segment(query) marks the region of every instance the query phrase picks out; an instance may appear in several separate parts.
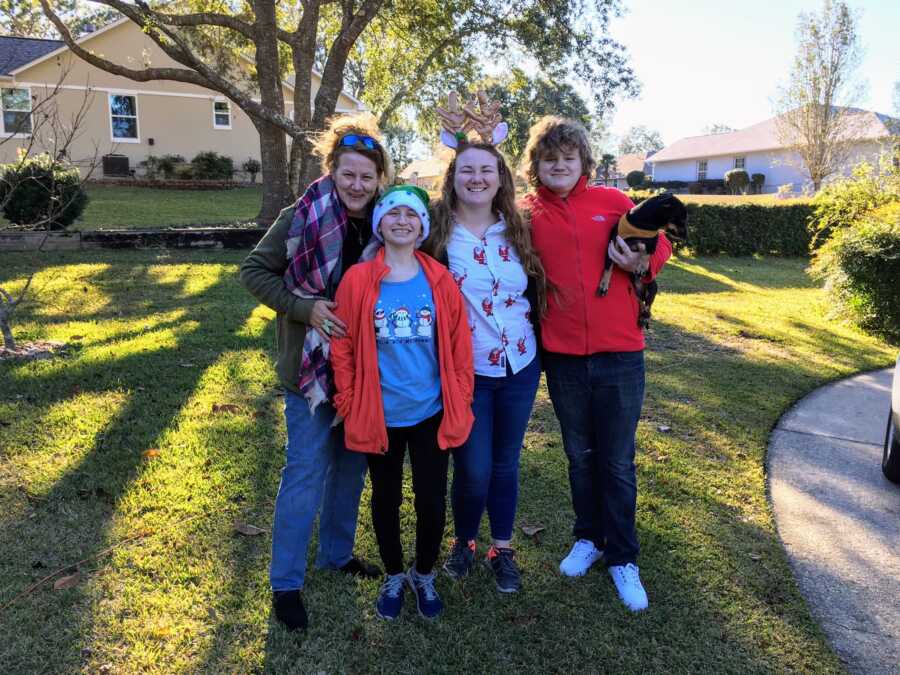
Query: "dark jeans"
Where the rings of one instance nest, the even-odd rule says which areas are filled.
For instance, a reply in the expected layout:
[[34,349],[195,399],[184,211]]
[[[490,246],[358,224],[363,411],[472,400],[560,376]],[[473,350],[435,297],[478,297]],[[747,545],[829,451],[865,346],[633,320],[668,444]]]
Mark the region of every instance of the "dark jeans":
[[511,539],[517,504],[520,451],[539,382],[541,370],[538,356],[531,363],[516,374],[497,378],[476,375],[472,408],[475,419],[469,438],[463,446],[454,450],[454,475],[452,489],[452,501],[456,536],[459,541],[465,542],[476,538],[483,513],[487,509],[493,539],[502,541]]
[[409,449],[416,516],[416,570],[424,575],[430,573],[438,557],[445,527],[448,466],[448,452],[439,448],[437,441],[437,433],[442,417],[442,411],[412,427],[388,427],[389,448],[386,454],[368,454],[369,472],[372,487],[371,504],[372,519],[381,557],[388,575],[404,571],[403,554],[400,535],[400,509],[402,502],[404,454]]
[[586,356],[573,356],[547,353],[544,360],[550,397],[561,426],[564,447],[569,463],[569,477],[575,516],[574,537],[593,541],[598,548],[605,548],[606,565],[621,565],[636,561],[639,550],[635,524],[637,489],[635,459],[635,434],[644,396],[644,352],[628,352],[598,353]]

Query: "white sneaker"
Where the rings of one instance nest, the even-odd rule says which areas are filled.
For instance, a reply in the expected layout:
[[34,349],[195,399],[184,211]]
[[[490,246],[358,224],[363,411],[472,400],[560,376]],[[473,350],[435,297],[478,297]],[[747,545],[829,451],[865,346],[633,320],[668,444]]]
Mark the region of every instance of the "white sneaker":
[[641,611],[648,607],[648,598],[646,592],[641,583],[639,575],[639,569],[633,562],[623,566],[610,566],[609,571],[618,592],[620,598],[627,608],[633,612]]
[[572,577],[583,576],[595,562],[602,558],[603,553],[589,540],[583,539],[576,541],[568,555],[562,560],[559,566],[560,572],[564,575]]

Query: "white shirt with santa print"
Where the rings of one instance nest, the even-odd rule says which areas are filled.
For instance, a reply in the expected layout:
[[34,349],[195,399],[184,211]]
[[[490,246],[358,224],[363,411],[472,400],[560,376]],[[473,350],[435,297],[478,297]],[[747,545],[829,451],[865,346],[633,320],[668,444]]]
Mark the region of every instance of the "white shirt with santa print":
[[472,332],[475,374],[484,376],[501,377],[507,375],[507,364],[513,375],[529,365],[536,355],[536,341],[530,317],[531,306],[525,295],[528,279],[515,249],[505,238],[506,224],[502,216],[500,220],[488,228],[480,239],[460,224],[454,223],[448,246],[449,269],[466,302],[469,325]]

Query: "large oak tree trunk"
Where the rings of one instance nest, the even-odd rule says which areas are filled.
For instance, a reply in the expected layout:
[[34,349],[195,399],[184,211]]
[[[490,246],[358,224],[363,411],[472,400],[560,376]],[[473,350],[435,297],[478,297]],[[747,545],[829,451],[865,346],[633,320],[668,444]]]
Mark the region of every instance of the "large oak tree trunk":
[[280,210],[293,201],[293,194],[288,182],[288,162],[286,142],[286,136],[283,129],[275,125],[258,120],[253,120],[260,137],[261,171],[263,190],[262,204],[256,221],[263,225],[267,225],[274,222]]
[[[288,162],[285,131],[279,126],[257,118],[254,122],[260,136],[261,169],[264,188],[262,204],[257,220],[265,225],[273,222],[281,209],[292,201],[293,194],[288,181]],[[277,51],[278,45],[275,0],[256,0],[253,4],[256,21],[254,25],[254,38],[257,74],[261,103],[266,108],[284,115],[284,100]]]

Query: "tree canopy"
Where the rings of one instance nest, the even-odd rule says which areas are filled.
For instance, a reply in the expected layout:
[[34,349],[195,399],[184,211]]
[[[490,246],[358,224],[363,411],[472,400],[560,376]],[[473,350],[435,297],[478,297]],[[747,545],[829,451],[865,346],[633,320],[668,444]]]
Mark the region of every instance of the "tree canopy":
[[521,69],[513,68],[507,76],[490,80],[483,83],[483,87],[490,97],[501,103],[501,113],[509,128],[509,135],[503,146],[505,152],[517,160],[521,157],[528,139],[528,133],[531,125],[544,115],[557,115],[578,120],[589,130],[592,125],[590,111],[586,103],[570,84],[541,77],[530,77]]
[[[181,68],[130,68],[78,48],[59,11],[65,11],[61,2],[38,0],[59,33],[77,55],[98,67],[135,80],[169,79],[196,84],[223,93],[250,116],[260,133],[265,216],[272,216],[299,186],[315,177],[316,164],[309,161],[309,136],[325,126],[346,83],[385,124],[397,122],[404,107],[419,115],[432,106],[452,88],[461,88],[482,76],[481,65],[485,60],[511,65],[529,56],[549,81],[562,82],[566,75],[576,76],[592,90],[594,107],[601,112],[613,108],[615,95],[633,95],[639,90],[624,47],[608,36],[609,19],[622,11],[620,0],[391,0],[346,0],[336,4],[325,0],[304,0],[300,3],[276,3],[272,0],[248,0],[238,3],[186,0],[133,4],[124,0],[99,0],[95,2],[136,22]],[[293,118],[286,116],[280,81],[289,69],[296,74]],[[233,67],[239,57],[249,57],[256,66],[251,72],[258,93],[248,89],[240,68]],[[323,75],[311,108],[311,70],[315,64]],[[285,161],[284,134],[293,137],[290,161]]]
[[799,14],[796,35],[797,51],[791,67],[788,84],[781,89],[776,107],[778,115],[777,128],[783,144],[796,152],[809,175],[814,189],[818,190],[825,179],[839,170],[849,158],[853,141],[859,136],[858,121],[859,117],[851,107],[861,96],[865,85],[855,76],[862,55],[856,17],[844,0],[825,0],[820,11]]
[[659,132],[642,125],[639,125],[630,127],[619,142],[619,155],[632,154],[645,154],[649,152],[655,152],[662,149],[665,145]]

